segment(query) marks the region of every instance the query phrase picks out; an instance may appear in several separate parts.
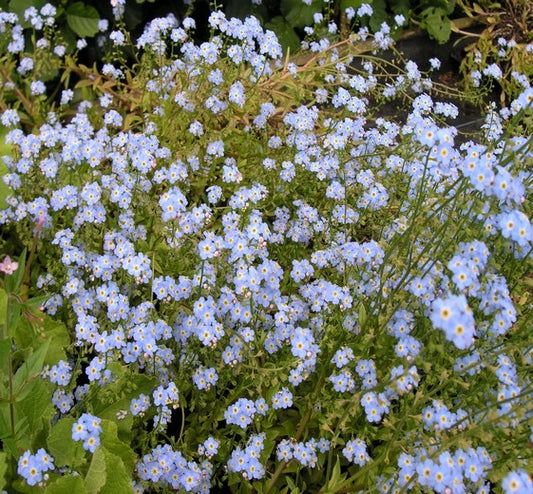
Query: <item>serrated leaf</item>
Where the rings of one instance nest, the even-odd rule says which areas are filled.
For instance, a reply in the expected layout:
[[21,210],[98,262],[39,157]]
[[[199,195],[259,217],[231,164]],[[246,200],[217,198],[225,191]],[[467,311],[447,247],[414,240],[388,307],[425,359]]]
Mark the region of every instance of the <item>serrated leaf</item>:
[[451,32],[451,22],[444,11],[438,8],[432,8],[434,7],[426,9],[423,13],[423,26],[431,37],[441,44],[445,43],[449,39]]
[[102,428],[102,432],[100,436],[101,445],[105,447],[106,450],[115,455],[120,456],[125,468],[130,475],[133,471],[136,457],[132,449],[126,444],[118,439],[118,430],[117,426],[114,422],[107,420],[102,420],[101,424]]
[[76,2],[69,6],[66,12],[66,16],[68,25],[76,35],[83,38],[94,36],[99,30],[98,23],[99,25],[99,15],[97,10],[93,7],[80,2]]

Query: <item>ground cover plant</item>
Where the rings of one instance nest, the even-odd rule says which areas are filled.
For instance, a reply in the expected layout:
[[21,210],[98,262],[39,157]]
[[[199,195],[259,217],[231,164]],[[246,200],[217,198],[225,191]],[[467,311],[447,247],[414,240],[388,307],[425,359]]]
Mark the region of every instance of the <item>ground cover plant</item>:
[[[51,5],[30,12],[38,50],[28,56],[16,15],[0,12],[2,71],[2,124],[7,130],[5,207],[1,210],[3,283],[0,292],[0,487],[11,492],[397,492],[531,492],[533,463],[532,316],[532,89],[524,78],[522,91],[507,108],[488,105],[485,122],[476,136],[462,136],[452,124],[459,110],[446,101],[447,90],[420,72],[412,61],[383,61],[378,51],[394,46],[386,23],[374,36],[364,29],[345,40],[311,39],[303,43],[310,54],[301,66],[284,57],[278,39],[252,16],[240,21],[213,10],[210,17],[211,40],[192,43],[193,19],[156,18],[135,41],[120,29],[120,2],[112,2],[118,26],[110,35],[115,51],[101,68],[83,66],[61,49],[52,29],[55,13]],[[58,95],[48,95],[35,67],[52,65],[63,71],[66,88]],[[390,121],[379,112],[393,102],[407,107],[404,121]],[[122,49],[130,42],[136,57],[133,67],[120,64]],[[351,19],[372,14],[365,5]]]

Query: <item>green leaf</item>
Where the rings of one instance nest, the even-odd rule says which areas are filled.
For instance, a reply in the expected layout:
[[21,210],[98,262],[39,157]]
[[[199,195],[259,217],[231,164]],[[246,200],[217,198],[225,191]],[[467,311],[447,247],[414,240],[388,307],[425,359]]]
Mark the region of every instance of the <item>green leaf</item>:
[[39,10],[45,3],[46,0],[11,0],[9,3],[9,11],[13,12],[17,14],[19,18],[19,22],[22,27],[30,27],[31,25],[30,21],[25,21],[24,17],[24,13],[26,9],[33,6]]
[[[100,418],[105,419],[114,420],[118,412],[122,410],[128,410],[132,399],[137,398],[141,393],[146,394],[150,394],[155,384],[155,380],[149,376],[138,374],[133,376],[129,373],[125,374],[125,367],[117,363],[116,365],[111,364],[109,367],[114,375],[117,376],[116,381],[110,383],[103,388],[101,392],[97,394],[92,402],[94,413]],[[106,392],[112,391],[112,400],[106,398]]]
[[58,421],[52,428],[47,439],[47,448],[49,452],[54,458],[54,462],[57,467],[67,466],[72,467],[79,465],[84,461],[85,454],[81,442],[72,440],[72,429],[75,419],[71,417],[66,417]]
[[363,302],[361,302],[358,309],[358,321],[361,327],[364,327],[366,323],[367,319],[367,314],[365,306]]
[[16,403],[16,409],[27,421],[29,429],[28,433],[33,437],[41,431],[45,425],[49,423],[54,414],[54,407],[52,403],[52,394],[46,382],[42,378],[32,382],[31,391],[23,400]]
[[8,360],[12,345],[11,339],[0,340],[0,379],[2,379],[8,375]]
[[299,37],[290,24],[281,16],[276,16],[266,23],[265,28],[274,31],[277,37],[279,42],[282,46],[285,53],[288,48],[292,54],[300,48],[300,41]]
[[61,322],[53,319],[45,315],[43,322],[43,332],[45,336],[50,343],[44,362],[45,365],[55,365],[59,360],[66,359],[66,356],[64,348],[70,344],[70,337],[66,326]]
[[375,32],[380,30],[382,23],[387,21],[387,8],[385,0],[374,0],[371,5],[372,5],[373,13],[370,17],[369,24],[371,30]]
[[293,27],[301,27],[313,25],[313,15],[317,12],[321,12],[322,2],[321,0],[312,0],[311,5],[307,5],[302,2],[302,0],[281,0],[280,7],[281,12],[288,24]]
[[74,33],[80,37],[93,37],[99,30],[98,26],[99,20],[99,15],[97,10],[93,7],[80,2],[76,2],[69,6],[66,12],[67,23]]
[[17,343],[16,340],[19,327],[22,305],[12,298],[8,302],[8,312],[7,321],[6,336],[15,338],[15,344],[17,344],[17,348],[20,348]]
[[404,15],[407,19],[409,18],[410,6],[410,0],[395,0],[395,1],[391,6],[391,8],[394,14],[399,14]]
[[[0,401],[0,438],[2,441],[11,435],[10,421],[9,419],[10,415],[9,404],[5,401]],[[6,450],[5,443],[4,441],[4,450]]]
[[85,480],[88,494],[114,494],[119,493],[124,494],[128,494],[133,492],[131,477],[127,472],[123,461],[120,456],[111,452],[101,444],[96,450],[94,454],[88,471]]
[[46,488],[44,492],[46,494],[85,494],[87,491],[82,477],[73,475],[66,475],[68,476],[63,476],[50,483]]
[[422,14],[422,26],[427,30],[428,34],[440,44],[447,42],[451,34],[451,20],[446,16],[446,12],[439,8],[432,7],[425,10]]
[[225,13],[227,18],[236,17],[234,18],[244,19],[252,14],[260,20],[267,19],[269,18],[268,11],[264,4],[256,5],[251,2],[244,2],[241,0],[229,0],[225,9]]
[[117,426],[114,422],[107,420],[102,420],[101,424],[102,428],[102,432],[100,436],[101,445],[105,447],[109,452],[120,457],[126,469],[131,474],[133,472],[136,456],[132,449],[126,444],[118,439],[118,434]]
[[28,380],[37,377],[42,370],[47,351],[50,344],[50,340],[45,340],[41,346],[29,356],[25,362],[17,370],[13,379],[13,387],[15,391],[15,394],[22,392],[22,388],[27,384]]
[[133,489],[131,475],[126,472],[126,469],[120,456],[111,453],[106,448],[101,448],[104,452],[106,465],[106,471],[110,473],[106,478],[106,482],[98,494],[117,494],[115,493],[128,494],[133,493]]
[[67,329],[63,323],[55,320],[43,314],[43,320],[40,326],[38,336],[26,318],[20,319],[14,335],[16,345],[18,349],[32,349],[35,351],[44,344],[48,344],[48,349],[44,361],[44,365],[54,365],[60,360],[66,358],[64,348],[70,344],[70,338]]
[[8,334],[7,330],[5,327],[8,305],[8,296],[4,289],[0,289],[0,338],[7,338]]
[[7,471],[8,467],[7,459],[7,455],[4,451],[0,451],[0,490],[4,489],[6,485],[6,480],[5,475]]
[[355,10],[357,11],[357,10],[363,3],[372,4],[372,0],[341,0],[340,5],[340,9],[343,13],[347,8],[351,7]]
[[101,488],[105,485],[107,479],[106,464],[106,460],[103,446],[99,446],[94,452],[89,469],[85,478],[86,488],[88,494],[96,494],[101,492]]

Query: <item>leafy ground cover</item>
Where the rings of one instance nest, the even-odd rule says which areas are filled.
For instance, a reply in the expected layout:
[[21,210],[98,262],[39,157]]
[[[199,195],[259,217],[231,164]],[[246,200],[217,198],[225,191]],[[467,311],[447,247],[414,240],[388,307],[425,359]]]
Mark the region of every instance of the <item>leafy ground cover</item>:
[[[522,90],[507,108],[488,104],[480,133],[465,139],[453,125],[459,109],[447,100],[451,89],[422,73],[413,61],[380,57],[380,50],[395,48],[386,23],[372,36],[364,27],[347,39],[308,38],[303,47],[308,53],[300,64],[284,56],[276,36],[251,16],[241,21],[214,10],[209,19],[211,39],[193,43],[194,19],[157,18],[133,41],[121,28],[119,3],[114,3],[118,26],[110,34],[115,52],[101,69],[80,65],[53,36],[54,7],[30,12],[38,51],[28,57],[16,16],[0,12],[3,58],[2,123],[6,129],[6,206],[0,213],[5,232],[0,297],[0,487],[12,492],[342,492],[531,492],[533,463],[532,316],[532,87],[519,73],[512,77]],[[65,82],[78,81],[51,99],[33,69],[39,63],[63,71]],[[394,103],[408,109],[401,119],[384,118],[381,109]],[[119,62],[128,43],[136,56],[133,68]],[[353,13],[352,21],[372,14],[368,5]],[[484,79],[499,78],[494,68],[486,68]],[[433,58],[430,71],[438,73],[440,62]]]

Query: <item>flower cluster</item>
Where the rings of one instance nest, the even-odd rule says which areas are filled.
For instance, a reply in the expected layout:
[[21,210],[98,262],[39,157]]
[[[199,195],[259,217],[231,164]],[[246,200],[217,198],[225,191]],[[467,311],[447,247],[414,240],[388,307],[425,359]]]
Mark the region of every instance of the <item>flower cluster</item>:
[[30,486],[34,486],[42,481],[46,472],[54,470],[54,460],[42,447],[33,456],[28,450],[19,458],[17,472],[22,477],[23,477]]
[[228,462],[228,470],[232,472],[240,472],[244,478],[251,480],[260,479],[265,475],[265,469],[259,459],[264,447],[265,433],[257,434],[250,437],[244,450],[238,447],[232,452],[230,460]]
[[72,439],[76,441],[83,441],[83,448],[92,453],[94,453],[100,442],[100,433],[102,432],[101,421],[98,417],[85,413],[72,425]]
[[[106,441],[133,442],[122,463],[138,490],[170,489],[201,493],[222,482],[263,482],[269,477],[282,490],[282,470],[316,488],[315,468],[331,473],[333,456],[354,475],[371,469],[381,488],[417,488],[459,493],[486,488],[490,474],[509,490],[528,483],[515,465],[529,466],[517,453],[514,465],[502,454],[530,434],[532,354],[518,345],[531,344],[526,293],[517,293],[531,269],[533,241],[531,220],[531,139],[521,136],[493,139],[504,126],[520,129],[532,99],[528,89],[505,111],[499,111],[496,126],[485,125],[475,143],[446,122],[458,113],[457,106],[437,100],[440,93],[414,62],[407,62],[393,81],[373,56],[362,56],[359,70],[329,40],[306,41],[313,57],[307,65],[281,64],[281,46],[272,32],[263,29],[256,18],[228,19],[218,10],[209,17],[212,39],[196,45],[189,36],[192,19],[155,18],[138,39],[140,79],[111,64],[102,69],[108,81],[90,101],[76,101],[77,110],[64,119],[59,111],[29,133],[21,129],[13,111],[1,118],[15,153],[5,159],[9,192],[0,224],[17,226],[23,239],[38,224],[42,257],[50,260],[36,286],[48,296],[44,310],[69,328],[71,341],[60,360],[43,370],[60,420],[76,413],[70,437],[94,454],[104,430]],[[396,95],[410,102],[407,116],[397,123],[379,115],[379,102],[396,102]],[[27,453],[19,474],[38,483],[44,470]],[[131,112],[115,84],[133,94],[142,87],[141,116]],[[391,30],[385,23],[373,38],[372,50],[391,46]],[[119,29],[111,37],[118,47],[124,42]],[[35,83],[29,90],[38,99],[43,87]],[[372,8],[364,3],[357,14],[370,16]],[[2,263],[4,273],[15,269],[9,258]],[[30,62],[21,62],[20,71],[30,74]],[[396,472],[384,459],[397,461]]]

